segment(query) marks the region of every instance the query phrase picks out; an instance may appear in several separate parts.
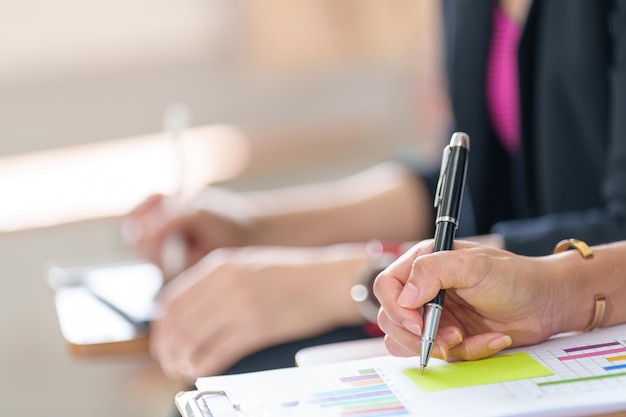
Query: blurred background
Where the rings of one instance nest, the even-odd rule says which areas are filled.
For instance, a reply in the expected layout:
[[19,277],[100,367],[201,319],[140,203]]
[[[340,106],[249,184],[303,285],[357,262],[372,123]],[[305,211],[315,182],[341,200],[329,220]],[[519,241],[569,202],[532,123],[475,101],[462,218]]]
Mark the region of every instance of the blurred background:
[[45,281],[46,268],[52,264],[108,259],[128,255],[129,249],[120,235],[120,216],[153,191],[175,191],[175,171],[163,133],[164,112],[172,102],[183,102],[190,111],[189,128],[205,146],[195,153],[203,167],[195,178],[196,185],[210,182],[241,191],[342,177],[402,152],[412,152],[427,165],[438,159],[448,127],[449,111],[443,86],[439,2],[402,0],[104,0],[0,1],[0,322],[1,348],[0,411],[3,416],[166,416],[172,412],[174,395],[181,387],[162,376],[157,364],[147,355],[80,360],[70,355],[58,326],[53,293]]

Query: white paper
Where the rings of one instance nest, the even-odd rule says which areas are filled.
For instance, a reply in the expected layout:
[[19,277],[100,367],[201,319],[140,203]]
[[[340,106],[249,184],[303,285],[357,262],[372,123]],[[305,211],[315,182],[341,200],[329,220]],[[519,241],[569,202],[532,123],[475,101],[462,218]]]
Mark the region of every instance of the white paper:
[[[544,343],[526,348],[507,351],[502,354],[525,352],[555,373],[550,376],[443,390],[425,393],[401,371],[419,367],[418,358],[399,358],[387,356],[298,368],[291,368],[236,375],[199,378],[196,384],[199,390],[226,390],[235,401],[240,403],[243,414],[248,417],[272,417],[295,416],[318,417],[335,416],[339,417],[428,416],[500,417],[509,416],[585,416],[626,410],[626,324],[588,333],[556,338]],[[381,379],[376,385],[359,386],[349,377],[357,377],[361,371],[370,369]],[[434,361],[428,367],[449,365],[440,361]],[[386,398],[386,406],[377,402],[379,398]]]

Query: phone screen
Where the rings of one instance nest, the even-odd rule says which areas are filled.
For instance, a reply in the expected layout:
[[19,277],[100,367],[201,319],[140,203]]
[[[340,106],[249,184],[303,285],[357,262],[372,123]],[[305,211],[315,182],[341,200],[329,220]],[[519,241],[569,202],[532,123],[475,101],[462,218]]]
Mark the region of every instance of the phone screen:
[[93,295],[129,320],[139,328],[143,327],[147,328],[148,324],[155,316],[155,299],[163,283],[163,276],[160,270],[156,265],[146,262],[131,262],[127,263],[97,266],[88,268],[83,271],[83,282],[85,286]]

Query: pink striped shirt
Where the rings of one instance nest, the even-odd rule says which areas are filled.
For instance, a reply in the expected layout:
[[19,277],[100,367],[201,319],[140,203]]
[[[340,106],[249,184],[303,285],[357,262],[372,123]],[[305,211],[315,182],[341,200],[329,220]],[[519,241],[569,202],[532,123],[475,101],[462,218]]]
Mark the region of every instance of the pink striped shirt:
[[520,138],[521,134],[520,129],[519,93],[518,84],[517,59],[518,43],[523,29],[498,7],[494,7],[493,18],[492,34],[487,64],[487,78],[486,87],[488,111],[495,131],[503,146],[510,154],[514,154],[519,150]]

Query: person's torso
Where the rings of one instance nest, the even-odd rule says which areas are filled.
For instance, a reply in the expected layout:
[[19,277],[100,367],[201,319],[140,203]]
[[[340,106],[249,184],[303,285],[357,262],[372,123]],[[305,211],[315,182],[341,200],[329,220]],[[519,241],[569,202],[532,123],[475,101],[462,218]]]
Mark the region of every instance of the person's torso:
[[472,143],[468,180],[476,217],[477,233],[487,233],[492,224],[502,220],[535,216],[602,205],[601,184],[608,146],[610,41],[608,32],[607,1],[561,0],[536,1],[531,10],[521,40],[519,55],[519,78],[522,139],[519,155],[511,157],[499,142],[491,123],[488,111],[485,90],[486,67],[491,29],[492,4],[491,0],[455,1],[453,48],[449,56],[450,84],[456,129],[469,133]]

